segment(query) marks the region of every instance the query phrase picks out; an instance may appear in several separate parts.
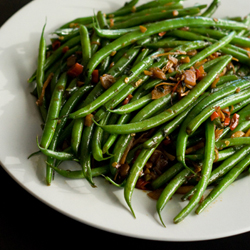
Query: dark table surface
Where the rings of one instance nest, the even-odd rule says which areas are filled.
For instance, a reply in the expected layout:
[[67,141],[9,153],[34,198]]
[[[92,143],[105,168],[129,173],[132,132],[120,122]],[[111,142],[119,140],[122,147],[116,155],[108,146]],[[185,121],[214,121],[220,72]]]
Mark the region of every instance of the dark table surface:
[[[86,247],[86,243],[90,243],[89,247],[113,246],[117,248],[135,246],[139,244],[142,249],[145,247],[159,249],[163,248],[168,250],[182,248],[187,249],[250,249],[249,244],[250,232],[230,237],[208,241],[190,242],[166,242],[145,240],[118,235],[100,230],[86,225],[67,217],[47,206],[35,198],[22,188],[6,173],[4,169],[0,167],[0,195],[1,199],[0,212],[0,249],[5,250],[9,249],[28,250],[50,249],[54,248],[59,249],[62,247],[70,247],[70,249],[74,249],[79,246]],[[29,0],[0,0],[0,25],[3,25],[7,19],[26,4],[30,2]]]

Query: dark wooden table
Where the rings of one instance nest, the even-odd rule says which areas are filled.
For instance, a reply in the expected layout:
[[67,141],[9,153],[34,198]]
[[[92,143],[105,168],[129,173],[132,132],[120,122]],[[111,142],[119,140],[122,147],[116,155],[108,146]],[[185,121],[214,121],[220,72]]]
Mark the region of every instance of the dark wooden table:
[[[1,201],[0,210],[0,250],[6,250],[15,249],[19,250],[26,249],[24,250],[57,249],[64,247],[69,249],[98,247],[114,247],[118,249],[122,247],[131,248],[131,246],[139,247],[142,249],[148,248],[172,250],[173,249],[203,249],[250,249],[249,244],[250,232],[234,236],[221,239],[207,241],[193,242],[166,242],[137,239],[114,234],[97,229],[86,225],[67,217],[47,206],[35,198],[23,189],[6,173],[4,169],[0,167],[0,197]],[[29,0],[0,0],[0,25],[4,24],[7,19],[26,4],[30,2]]]

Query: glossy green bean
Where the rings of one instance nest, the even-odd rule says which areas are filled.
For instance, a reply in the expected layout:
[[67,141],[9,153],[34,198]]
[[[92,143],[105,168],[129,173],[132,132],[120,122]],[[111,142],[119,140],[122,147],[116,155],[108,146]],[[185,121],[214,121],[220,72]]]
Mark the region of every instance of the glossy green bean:
[[224,177],[219,183],[216,187],[214,187],[207,197],[203,200],[196,210],[196,214],[199,214],[221,194],[228,186],[232,184],[245,169],[249,166],[250,162],[250,155],[247,155],[246,158],[241,161],[227,173]]
[[186,26],[197,26],[201,25],[205,27],[206,26],[213,26],[227,28],[235,30],[242,29],[246,29],[246,26],[244,24],[232,21],[224,20],[214,20],[210,18],[199,17],[194,17],[178,18],[171,20],[160,21],[147,26],[146,32],[142,33],[138,27],[135,31],[129,33],[118,38],[114,41],[104,48],[100,49],[90,60],[87,68],[88,72],[88,77],[90,78],[93,71],[100,62],[113,51],[117,51],[120,49],[125,47],[138,40],[154,34],[172,29],[178,28]]
[[[212,183],[222,176],[223,176],[231,169],[243,159],[244,159],[245,156],[249,154],[250,150],[250,146],[248,145],[245,146],[236,152],[221,163],[218,167],[213,170],[210,176],[209,180],[208,185],[212,184]],[[193,195],[196,190],[196,187],[195,187],[188,192],[182,197],[182,200],[185,200],[192,195]]]
[[102,126],[103,129],[110,133],[125,134],[135,133],[145,131],[154,127],[161,125],[166,122],[173,118],[182,112],[187,107],[193,103],[212,83],[216,77],[219,71],[220,73],[232,58],[233,57],[229,56],[224,60],[223,60],[214,66],[212,70],[189,92],[189,94],[182,99],[167,110],[151,118],[144,120],[140,122],[136,122],[128,124],[120,125],[112,125]]
[[194,208],[199,202],[203,194],[207,187],[212,170],[213,164],[213,159],[215,144],[215,127],[213,123],[209,120],[207,120],[206,123],[205,137],[206,139],[204,157],[203,164],[201,172],[201,177],[198,183],[196,191],[192,197],[191,198],[189,202],[177,215],[174,219],[174,223],[178,223],[184,219]]

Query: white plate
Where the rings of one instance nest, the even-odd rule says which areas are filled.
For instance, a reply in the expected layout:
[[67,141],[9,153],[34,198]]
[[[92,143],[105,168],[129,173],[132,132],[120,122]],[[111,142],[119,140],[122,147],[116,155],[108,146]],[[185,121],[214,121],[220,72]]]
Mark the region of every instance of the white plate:
[[[138,190],[134,192],[132,204],[136,214],[136,219],[133,218],[123,198],[123,191],[108,184],[102,178],[97,181],[98,188],[92,189],[85,180],[68,180],[57,175],[54,181],[50,187],[45,185],[44,176],[44,159],[40,156],[36,156],[27,161],[27,155],[37,150],[36,143],[36,136],[41,134],[39,115],[34,103],[34,98],[28,93],[33,89],[27,82],[27,78],[31,75],[36,67],[38,44],[42,28],[47,18],[46,34],[47,40],[49,33],[62,24],[77,17],[93,14],[93,9],[108,12],[121,6],[125,2],[121,0],[94,0],[90,1],[82,0],[36,0],[26,6],[18,12],[1,27],[0,34],[0,129],[1,136],[0,141],[1,145],[0,155],[1,163],[10,175],[24,188],[40,200],[60,212],[83,223],[114,233],[146,239],[172,241],[191,241],[213,239],[242,233],[250,230],[250,218],[249,214],[250,198],[250,181],[249,177],[235,183],[224,192],[208,209],[198,216],[193,213],[178,225],[173,224],[172,220],[175,216],[186,203],[181,202],[176,198],[170,201],[163,212],[163,217],[167,227],[165,228],[161,225],[155,211],[155,202],[147,197],[146,193]],[[219,17],[230,16],[245,16],[250,9],[250,2],[243,0],[236,1],[222,0],[222,4],[215,16]],[[197,2],[189,0],[184,5],[190,6]],[[206,0],[198,2],[206,3]]]

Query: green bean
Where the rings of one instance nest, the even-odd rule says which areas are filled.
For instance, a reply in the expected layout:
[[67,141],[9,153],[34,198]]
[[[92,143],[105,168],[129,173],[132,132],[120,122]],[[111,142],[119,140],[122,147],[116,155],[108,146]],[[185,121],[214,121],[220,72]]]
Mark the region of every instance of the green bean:
[[215,132],[214,134],[215,129],[214,125],[211,121],[207,120],[206,122],[205,139],[206,137],[205,150],[203,164],[201,172],[201,177],[198,183],[196,191],[194,194],[191,198],[189,202],[180,212],[174,219],[174,223],[178,223],[184,219],[194,208],[199,202],[204,192],[207,187],[210,175],[212,170],[213,164],[213,157],[215,145]]
[[[96,126],[94,130],[93,135],[91,141],[92,150],[93,158],[98,161],[102,161],[111,158],[112,156],[105,157],[104,159],[103,155],[101,145],[103,133],[103,131],[100,127]],[[111,114],[110,112],[106,112],[105,116],[104,117],[100,122],[102,124],[106,124]]]
[[220,4],[220,0],[213,0],[209,7],[201,14],[201,16],[206,17],[211,17],[217,9],[218,8]]
[[[85,177],[82,170],[67,170],[61,169],[55,166],[51,165],[51,169],[52,168],[59,174],[64,177],[71,179],[81,179],[85,178]],[[92,177],[95,177],[103,175],[108,174],[109,169],[108,165],[104,165],[106,166],[98,167],[91,169],[92,175]]]
[[249,166],[250,162],[250,155],[247,155],[246,158],[241,161],[233,168],[229,171],[219,183],[209,194],[201,203],[198,207],[195,212],[198,214],[199,214],[226,189],[229,185],[233,183],[244,170]]
[[[44,66],[44,71],[48,70],[52,65],[54,63],[61,57],[63,56],[63,48],[67,46],[70,48],[75,46],[79,44],[80,42],[80,37],[78,36],[76,37],[75,37],[66,42],[63,46],[61,46],[50,56],[46,59]],[[36,78],[36,74],[33,74],[28,80],[29,83],[33,82]]]
[[208,95],[208,93],[204,93],[206,94],[201,95],[197,100],[193,102],[193,104],[188,107],[181,113],[171,121],[166,124],[163,125],[150,139],[143,143],[143,147],[146,148],[150,148],[154,147],[167,136],[169,135],[177,128],[181,125],[186,117],[187,116],[188,116],[191,111],[192,113],[192,109]]
[[[234,93],[239,87],[240,86],[244,87],[248,86],[249,82],[248,80],[237,80],[233,82],[229,86],[225,87],[219,91],[215,92],[211,94],[210,95],[206,94],[204,99],[190,112],[182,124],[177,138],[176,153],[177,160],[183,163],[184,166],[186,166],[185,161],[185,155],[187,140],[190,134],[188,134],[186,130],[187,128],[189,123],[191,123],[194,119],[202,113],[200,112],[206,113],[205,111],[203,112],[204,109],[209,110],[207,107],[215,106],[213,104],[217,101],[222,99],[222,98]],[[199,127],[197,126],[196,130]]]
[[153,62],[154,58],[154,56],[161,52],[157,51],[146,58],[141,62],[131,69],[132,74],[128,76],[126,75],[123,76],[116,82],[107,89],[104,94],[99,97],[90,104],[79,110],[75,112],[70,114],[69,117],[70,118],[74,119],[81,118],[91,113],[108,101],[112,98],[129,83],[136,79],[137,76]]
[[187,178],[191,175],[191,171],[188,169],[183,169],[183,170],[171,179],[162,192],[160,196],[157,201],[156,205],[156,209],[161,222],[164,227],[166,227],[163,221],[161,214],[161,212],[166,205],[167,203],[172,197],[177,190],[182,184],[186,182]]
[[81,143],[80,148],[80,164],[82,168],[82,171],[84,176],[92,187],[95,187],[95,183],[94,183],[92,178],[91,161],[91,142],[94,129],[95,126],[93,122],[90,126],[86,126],[83,128],[82,135]]
[[[231,41],[231,40],[235,35],[237,33],[233,32],[231,34],[226,37],[225,37],[213,44],[208,47],[207,47],[200,52],[198,53],[190,59],[190,62],[186,63],[183,64],[179,66],[178,71],[174,71],[171,73],[166,74],[166,77],[167,79],[172,76],[176,75],[179,71],[184,70],[191,67],[192,66],[197,62],[201,61],[206,58],[211,54],[217,51],[222,48]],[[153,84],[147,84],[144,89],[148,89],[153,87]],[[210,66],[210,63],[209,64]]]
[[223,60],[214,66],[212,70],[190,91],[189,94],[182,99],[177,103],[167,110],[151,118],[138,122],[128,124],[120,125],[112,125],[100,126],[105,130],[110,133],[125,134],[135,133],[145,131],[160,125],[168,121],[173,118],[179,114],[202,94],[212,83],[216,77],[219,72],[221,72],[231,59],[233,57],[228,56],[226,60]]
[[42,136],[40,142],[40,146],[46,149],[48,148],[50,144],[54,134],[58,121],[57,121],[59,114],[61,106],[61,102],[63,93],[67,82],[67,73],[63,73],[60,78],[53,93],[49,107],[47,116]]
[[[208,183],[208,185],[212,184],[215,181],[222,176],[223,176],[229,171],[237,164],[247,155],[249,154],[250,150],[250,146],[248,145],[246,146],[245,146],[236,152],[231,156],[225,159],[218,167],[213,170],[210,176]],[[182,197],[182,200],[186,200],[189,197],[196,191],[196,187],[195,187],[188,192]]]
[[218,140],[215,144],[216,148],[218,148],[220,150],[226,147],[237,146],[239,145],[250,144],[250,137],[238,137],[234,138],[230,138]]
[[[133,122],[140,121],[152,116],[161,109],[164,108],[165,105],[171,101],[171,94],[167,94],[167,95],[153,101],[147,105],[142,109],[132,118],[130,122]],[[123,135],[119,137],[118,141],[117,141],[113,151],[113,155],[114,155],[111,159],[111,173],[117,172],[115,171],[117,170],[113,167],[113,163],[117,162],[117,164],[120,160],[125,150],[129,143],[132,138],[132,134],[126,134],[128,135]]]
[[[124,71],[127,66],[135,57],[138,53],[139,52],[139,48],[135,48],[133,47],[126,52],[118,61],[118,62],[106,73],[111,75],[115,78],[118,78]],[[74,125],[72,131],[72,138],[71,140],[72,148],[76,154],[77,153],[80,143],[81,139],[84,120],[85,119],[75,119],[74,121]],[[100,81],[96,84],[96,85],[94,89],[90,92],[86,99],[79,108],[80,108],[84,107],[88,105],[104,92],[105,90]]]
[[[229,33],[218,30],[205,28],[204,28],[190,28],[190,31],[196,33],[203,34],[203,35],[211,37],[216,39],[220,39],[228,34]],[[240,46],[249,47],[250,45],[250,39],[246,37],[242,37],[237,35],[232,39],[231,43],[234,44],[236,44]]]
[[[39,45],[39,51],[37,65],[36,78],[37,88],[37,92],[38,98],[40,97],[42,92],[44,80],[44,67],[46,59],[46,41],[44,37],[44,32],[46,25],[46,23],[43,27]],[[43,98],[43,100],[42,105],[39,105],[39,109],[43,120],[45,122],[47,114],[46,103],[45,98]]]
[[118,38],[112,42],[107,46],[101,49],[93,56],[89,62],[87,69],[89,73],[87,74],[90,79],[93,71],[100,62],[113,51],[116,51],[129,45],[134,42],[138,40],[157,33],[169,30],[186,26],[197,26],[201,25],[206,26],[213,26],[234,29],[232,30],[246,29],[246,26],[244,24],[232,21],[224,20],[214,20],[210,18],[199,17],[195,17],[177,18],[158,22],[154,23],[147,27],[146,32],[142,33],[138,27],[135,31],[129,33]]
[[166,183],[176,176],[184,167],[182,163],[178,162],[168,169],[156,179],[152,181],[151,186],[154,190],[155,190],[161,187]]
[[[163,20],[169,19],[174,17],[173,10],[167,10],[164,12],[159,11],[158,13],[150,13],[146,15],[135,17],[130,18],[125,21],[117,23],[116,22],[112,28],[113,29],[118,29],[132,27],[137,25],[141,25],[145,23]],[[206,7],[206,5],[198,6],[187,8],[181,9],[177,9],[178,13],[178,17],[181,17],[189,15],[195,15],[199,13],[202,8]]]
[[204,109],[203,109],[201,113],[194,118],[187,126],[186,130],[189,135],[193,133],[200,125],[201,123],[211,116],[214,111],[214,107],[216,107],[220,106],[222,110],[223,109],[231,105],[233,105],[242,101],[250,97],[250,92],[248,89],[243,91],[224,98],[210,105]]
[[81,43],[82,51],[82,62],[81,62],[84,67],[86,67],[87,64],[91,57],[91,46],[88,32],[87,28],[83,25],[80,25],[79,27]]

